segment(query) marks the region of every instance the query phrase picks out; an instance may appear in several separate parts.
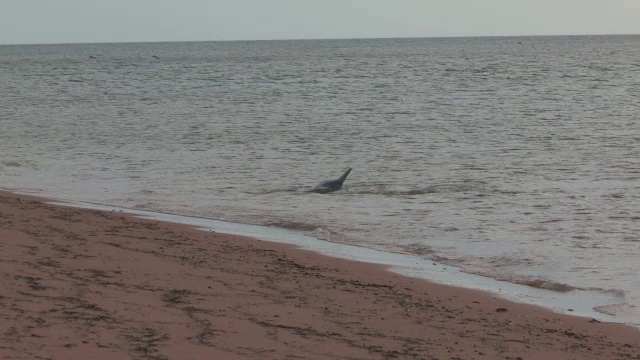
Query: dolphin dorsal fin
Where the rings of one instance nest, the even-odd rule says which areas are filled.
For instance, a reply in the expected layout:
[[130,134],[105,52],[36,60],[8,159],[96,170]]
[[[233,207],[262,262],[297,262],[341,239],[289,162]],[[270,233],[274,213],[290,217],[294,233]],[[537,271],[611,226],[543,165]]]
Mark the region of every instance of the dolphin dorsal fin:
[[348,168],[344,174],[339,178],[340,180],[340,181],[344,182],[344,181],[352,170],[352,168]]

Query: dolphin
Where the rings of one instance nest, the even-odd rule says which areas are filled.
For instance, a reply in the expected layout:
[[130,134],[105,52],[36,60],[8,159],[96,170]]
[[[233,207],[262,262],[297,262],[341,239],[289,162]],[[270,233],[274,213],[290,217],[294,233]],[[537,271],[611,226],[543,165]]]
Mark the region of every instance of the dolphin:
[[337,191],[341,189],[343,184],[345,180],[353,168],[348,168],[344,174],[338,178],[334,179],[323,180],[313,187],[310,191],[317,193],[325,193]]

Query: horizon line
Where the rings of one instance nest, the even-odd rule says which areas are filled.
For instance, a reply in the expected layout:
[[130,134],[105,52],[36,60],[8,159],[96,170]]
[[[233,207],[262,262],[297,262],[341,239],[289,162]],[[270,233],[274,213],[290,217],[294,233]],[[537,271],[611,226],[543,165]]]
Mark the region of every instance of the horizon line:
[[279,41],[324,41],[347,40],[364,40],[387,39],[443,39],[466,38],[516,38],[539,37],[567,37],[610,36],[636,36],[640,34],[636,33],[585,33],[583,34],[541,34],[519,35],[462,35],[440,36],[400,36],[378,37],[355,37],[333,38],[284,38],[262,39],[230,39],[208,40],[170,40],[126,41],[108,41],[86,42],[45,42],[23,43],[0,43],[0,46],[17,46],[60,45],[77,45],[100,44],[125,44],[150,43],[207,42],[256,42]]

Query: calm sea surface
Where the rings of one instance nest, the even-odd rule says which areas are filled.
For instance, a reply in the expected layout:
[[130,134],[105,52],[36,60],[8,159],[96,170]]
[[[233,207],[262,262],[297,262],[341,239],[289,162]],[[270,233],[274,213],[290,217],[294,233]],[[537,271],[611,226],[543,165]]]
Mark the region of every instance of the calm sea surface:
[[[47,196],[289,228],[324,239],[390,251],[416,254],[496,278],[558,290],[595,289],[616,294],[620,301],[602,311],[640,314],[640,36],[573,37],[333,40],[0,46],[0,188],[38,193]],[[340,175],[347,167],[354,167],[341,192],[323,195],[306,192],[319,180]]]

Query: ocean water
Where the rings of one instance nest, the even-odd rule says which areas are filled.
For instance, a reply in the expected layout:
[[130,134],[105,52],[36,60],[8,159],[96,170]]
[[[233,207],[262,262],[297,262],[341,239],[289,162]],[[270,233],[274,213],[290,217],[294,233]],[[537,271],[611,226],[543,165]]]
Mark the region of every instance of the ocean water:
[[[622,321],[640,323],[640,36],[561,36],[551,37],[402,39],[29,45],[0,46],[0,188],[72,200],[287,228],[329,241],[424,257],[492,278],[563,292],[586,290],[615,295],[616,301],[597,310],[616,315]],[[307,192],[320,179],[339,176],[348,167],[354,168],[341,191],[327,195]]]

